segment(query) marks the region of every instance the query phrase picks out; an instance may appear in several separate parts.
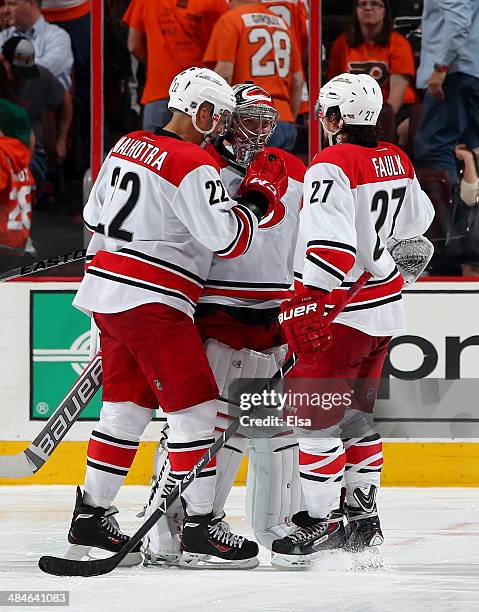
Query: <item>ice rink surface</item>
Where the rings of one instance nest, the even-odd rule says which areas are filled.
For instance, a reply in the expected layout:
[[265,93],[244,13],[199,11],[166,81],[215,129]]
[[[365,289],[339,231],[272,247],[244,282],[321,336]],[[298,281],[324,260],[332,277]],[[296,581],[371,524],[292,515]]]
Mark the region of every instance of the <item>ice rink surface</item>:
[[[261,565],[253,570],[240,571],[167,569],[155,567],[124,568],[102,577],[82,578],[61,578],[45,575],[37,567],[38,558],[43,554],[62,555],[66,549],[66,538],[74,502],[74,488],[67,486],[0,486],[0,590],[69,590],[71,611],[148,611],[175,612],[186,610],[197,612],[222,611],[226,612],[327,611],[375,612],[404,611],[479,611],[479,490],[466,488],[444,489],[422,489],[388,488],[381,491],[379,501],[380,514],[386,540],[382,548],[383,568],[353,569],[350,556],[343,552],[318,560],[311,570],[299,572],[278,571],[269,566],[269,552],[261,550]],[[116,502],[120,510],[119,521],[124,530],[131,534],[139,527],[139,520],[135,515],[140,511],[148,492],[146,487],[129,487],[122,489]],[[244,489],[235,487],[227,506],[228,517],[235,531],[245,534],[251,533],[244,520]],[[42,608],[60,610],[65,608]]]

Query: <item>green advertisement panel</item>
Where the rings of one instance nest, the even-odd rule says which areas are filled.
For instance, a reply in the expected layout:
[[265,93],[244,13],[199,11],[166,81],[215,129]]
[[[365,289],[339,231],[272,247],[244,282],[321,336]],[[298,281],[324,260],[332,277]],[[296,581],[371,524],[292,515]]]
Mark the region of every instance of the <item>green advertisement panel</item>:
[[[90,331],[90,318],[71,305],[76,291],[70,290],[46,290],[30,292],[30,416],[34,420],[45,420],[52,414],[84,369],[88,362]],[[101,405],[101,392],[99,391],[81,415],[80,420],[97,419]]]

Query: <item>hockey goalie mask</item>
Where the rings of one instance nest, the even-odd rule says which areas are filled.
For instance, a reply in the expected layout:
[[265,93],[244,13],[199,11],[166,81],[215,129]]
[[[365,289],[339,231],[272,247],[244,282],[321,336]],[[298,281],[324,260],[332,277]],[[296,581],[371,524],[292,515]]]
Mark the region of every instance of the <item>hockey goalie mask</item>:
[[383,103],[383,96],[380,86],[373,77],[363,74],[359,75],[344,73],[332,79],[321,88],[315,108],[315,116],[320,119],[324,129],[330,138],[337,134],[344,124],[348,125],[375,126],[377,122]]
[[246,168],[255,155],[264,148],[274,131],[278,118],[278,113],[269,94],[263,89],[253,84],[240,84],[233,87],[236,100],[236,107],[232,116],[226,139],[231,145],[237,163]]
[[[236,104],[233,90],[226,80],[211,70],[193,67],[183,71],[174,78],[170,86],[168,109],[180,111],[191,116],[193,125],[196,130],[206,136],[213,135],[224,135],[231,122],[231,116]],[[212,126],[207,130],[202,130],[197,124],[196,118],[199,107],[206,102],[212,105],[211,115],[212,119]]]

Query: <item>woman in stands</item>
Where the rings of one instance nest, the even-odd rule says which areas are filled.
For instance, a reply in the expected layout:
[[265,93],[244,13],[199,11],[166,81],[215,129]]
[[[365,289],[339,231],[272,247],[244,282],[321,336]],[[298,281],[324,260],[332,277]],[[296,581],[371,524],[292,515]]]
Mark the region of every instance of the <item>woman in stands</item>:
[[355,0],[350,28],[336,39],[331,49],[327,76],[328,80],[344,72],[369,74],[377,80],[381,87],[385,102],[391,107],[400,144],[405,144],[407,135],[408,121],[411,106],[419,100],[413,86],[416,69],[411,46],[404,37],[392,29],[392,24],[389,0]]

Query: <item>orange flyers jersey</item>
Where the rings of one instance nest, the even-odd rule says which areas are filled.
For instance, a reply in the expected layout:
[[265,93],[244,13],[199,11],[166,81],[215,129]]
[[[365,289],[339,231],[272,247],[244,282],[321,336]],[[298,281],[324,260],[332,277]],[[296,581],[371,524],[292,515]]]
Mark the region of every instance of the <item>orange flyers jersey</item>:
[[[307,61],[308,54],[309,36],[308,19],[309,17],[307,5],[301,0],[261,0],[264,5],[272,12],[280,16],[291,29],[295,35],[300,55],[305,63]],[[303,85],[303,93],[300,107],[299,114],[307,113],[309,109],[308,100],[309,100],[307,83],[305,77]]]
[[411,82],[407,86],[404,96],[403,104],[413,104],[419,100],[412,84],[416,72],[413,54],[410,44],[405,38],[398,33],[393,31],[388,45],[384,47],[375,44],[371,45],[365,43],[353,48],[349,46],[345,34],[340,35],[331,48],[328,70],[328,80],[339,74],[346,72],[356,74],[367,73],[376,79],[381,87],[386,102],[389,96],[389,78],[391,74],[401,74],[410,78]]
[[143,104],[156,100],[168,97],[169,86],[174,77],[183,70],[192,66],[201,66],[204,52],[212,29],[217,20],[228,8],[226,0],[132,0],[123,18],[130,27],[145,34],[147,49],[147,72],[145,88],[141,100]]
[[261,0],[262,3],[272,12],[281,17],[288,27],[292,29],[301,53],[308,47],[308,16],[305,4],[299,0]]
[[28,163],[30,156],[30,152],[26,146],[16,139],[1,137],[0,142],[0,253],[4,252],[23,254],[26,243],[30,233],[31,219],[31,202],[34,180],[28,168]]
[[302,70],[300,54],[294,33],[281,18],[261,3],[239,7],[224,14],[218,21],[212,33],[204,58],[205,63],[213,69],[218,61],[228,62],[234,64],[232,83],[251,81],[267,90],[273,99],[282,121],[294,121],[290,101],[292,74]]

